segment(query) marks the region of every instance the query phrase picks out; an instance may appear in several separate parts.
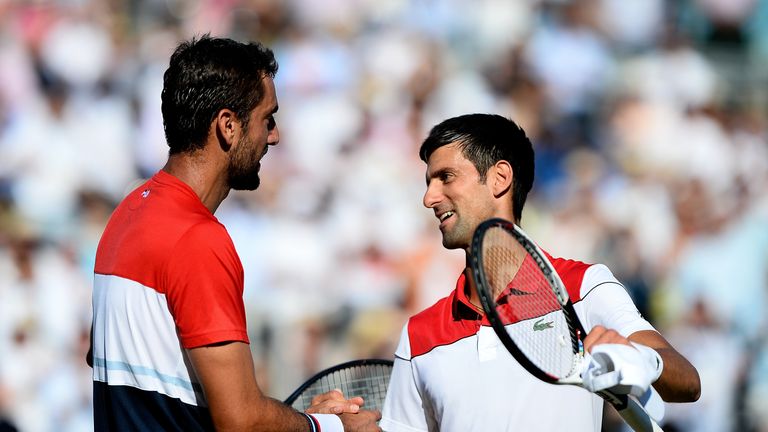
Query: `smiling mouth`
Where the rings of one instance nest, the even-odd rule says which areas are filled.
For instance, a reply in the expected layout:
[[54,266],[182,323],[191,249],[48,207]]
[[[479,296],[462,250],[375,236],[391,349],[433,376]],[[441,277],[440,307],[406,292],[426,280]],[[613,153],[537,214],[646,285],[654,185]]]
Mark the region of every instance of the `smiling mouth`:
[[439,227],[441,231],[447,228],[447,221],[456,214],[452,211],[447,211],[437,216],[439,220]]

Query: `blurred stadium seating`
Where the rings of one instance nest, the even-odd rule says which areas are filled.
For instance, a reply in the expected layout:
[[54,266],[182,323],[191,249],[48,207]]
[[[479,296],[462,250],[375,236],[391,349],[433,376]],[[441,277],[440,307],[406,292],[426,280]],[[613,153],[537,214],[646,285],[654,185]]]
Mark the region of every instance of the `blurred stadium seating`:
[[[551,253],[609,265],[633,296],[643,313],[699,368],[704,392],[699,403],[667,407],[667,429],[686,431],[768,431],[768,141],[768,1],[760,0],[201,0],[0,0],[0,430],[41,431],[91,431],[91,373],[84,361],[90,321],[90,294],[95,247],[111,210],[126,192],[161,167],[166,156],[159,97],[168,56],[178,41],[202,33],[263,42],[274,49],[281,67],[277,77],[281,142],[263,161],[262,187],[256,192],[230,194],[216,215],[229,229],[245,267],[245,294],[253,352],[263,388],[282,399],[307,376],[323,367],[356,357],[390,357],[405,318],[450,292],[463,263],[463,254],[442,250],[432,212],[421,207],[424,167],[416,152],[429,127],[446,117],[469,112],[496,112],[517,120],[528,132],[537,150],[537,178],[522,225]],[[620,429],[609,416],[604,429]]]

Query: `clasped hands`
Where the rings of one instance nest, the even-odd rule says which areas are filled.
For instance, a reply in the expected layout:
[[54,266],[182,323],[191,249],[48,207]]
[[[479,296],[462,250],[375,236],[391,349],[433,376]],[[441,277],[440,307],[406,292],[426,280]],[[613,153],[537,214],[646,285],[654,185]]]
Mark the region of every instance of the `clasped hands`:
[[364,402],[363,397],[353,397],[349,399],[345,399],[343,392],[339,389],[335,389],[328,392],[318,395],[313,398],[310,407],[306,408],[306,413],[311,414],[331,414],[354,413],[358,413]]
[[345,432],[380,432],[377,422],[381,419],[381,412],[374,410],[365,410],[360,408],[364,403],[363,398],[359,397],[345,398],[341,390],[336,389],[314,397],[310,406],[305,412],[309,414],[335,414],[339,416],[344,426]]

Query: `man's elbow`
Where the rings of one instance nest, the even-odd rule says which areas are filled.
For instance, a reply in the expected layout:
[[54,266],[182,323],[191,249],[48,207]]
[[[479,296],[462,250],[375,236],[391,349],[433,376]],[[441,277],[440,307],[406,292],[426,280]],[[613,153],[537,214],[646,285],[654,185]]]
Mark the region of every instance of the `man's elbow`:
[[686,386],[684,394],[685,396],[685,400],[681,402],[696,402],[700,398],[701,392],[701,383],[699,374],[695,367],[691,366],[690,377],[687,381],[688,385]]
[[696,402],[700,398],[701,392],[701,382],[698,373],[694,368],[695,379],[694,377],[693,382],[689,389],[688,394],[688,400],[685,402]]
[[700,398],[701,392],[701,385],[700,378],[697,371],[693,369],[687,378],[673,387],[669,386],[659,385],[655,386],[659,394],[665,402],[680,403],[688,403],[695,402]]

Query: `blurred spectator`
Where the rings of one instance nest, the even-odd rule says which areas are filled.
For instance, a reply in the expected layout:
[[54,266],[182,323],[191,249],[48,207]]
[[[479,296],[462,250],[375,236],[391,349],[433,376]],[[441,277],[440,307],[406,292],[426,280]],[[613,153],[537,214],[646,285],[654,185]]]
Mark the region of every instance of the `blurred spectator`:
[[[470,112],[497,112],[515,118],[530,133],[537,150],[537,179],[522,224],[553,253],[609,263],[644,312],[700,370],[704,389],[700,403],[668,406],[668,425],[684,431],[768,431],[768,352],[765,335],[768,294],[768,67],[768,2],[753,0],[537,0],[519,1],[403,0],[388,2],[340,0],[70,1],[22,2],[0,1],[0,431],[90,430],[90,373],[81,356],[90,315],[91,274],[96,243],[115,203],[142,178],[156,171],[166,157],[159,93],[168,56],[177,41],[202,32],[267,42],[280,58],[282,145],[271,151],[263,163],[265,181],[259,191],[226,200],[217,215],[228,228],[245,267],[245,299],[260,383],[275,397],[286,397],[305,377],[326,366],[355,357],[390,356],[403,319],[444,295],[445,279],[463,266],[463,258],[435,247],[433,217],[421,204],[425,185],[416,151],[429,126],[450,116]],[[287,337],[293,345],[271,343]]]
[[687,357],[698,370],[702,383],[702,388],[709,389],[702,392],[702,396],[696,404],[671,404],[667,406],[665,417],[666,426],[673,426],[680,431],[713,431],[746,430],[740,427],[736,414],[737,384],[745,356],[743,348],[728,330],[725,324],[712,315],[705,303],[694,300],[690,304],[686,314],[680,318],[676,326],[667,334],[669,341],[679,347],[681,353]]

